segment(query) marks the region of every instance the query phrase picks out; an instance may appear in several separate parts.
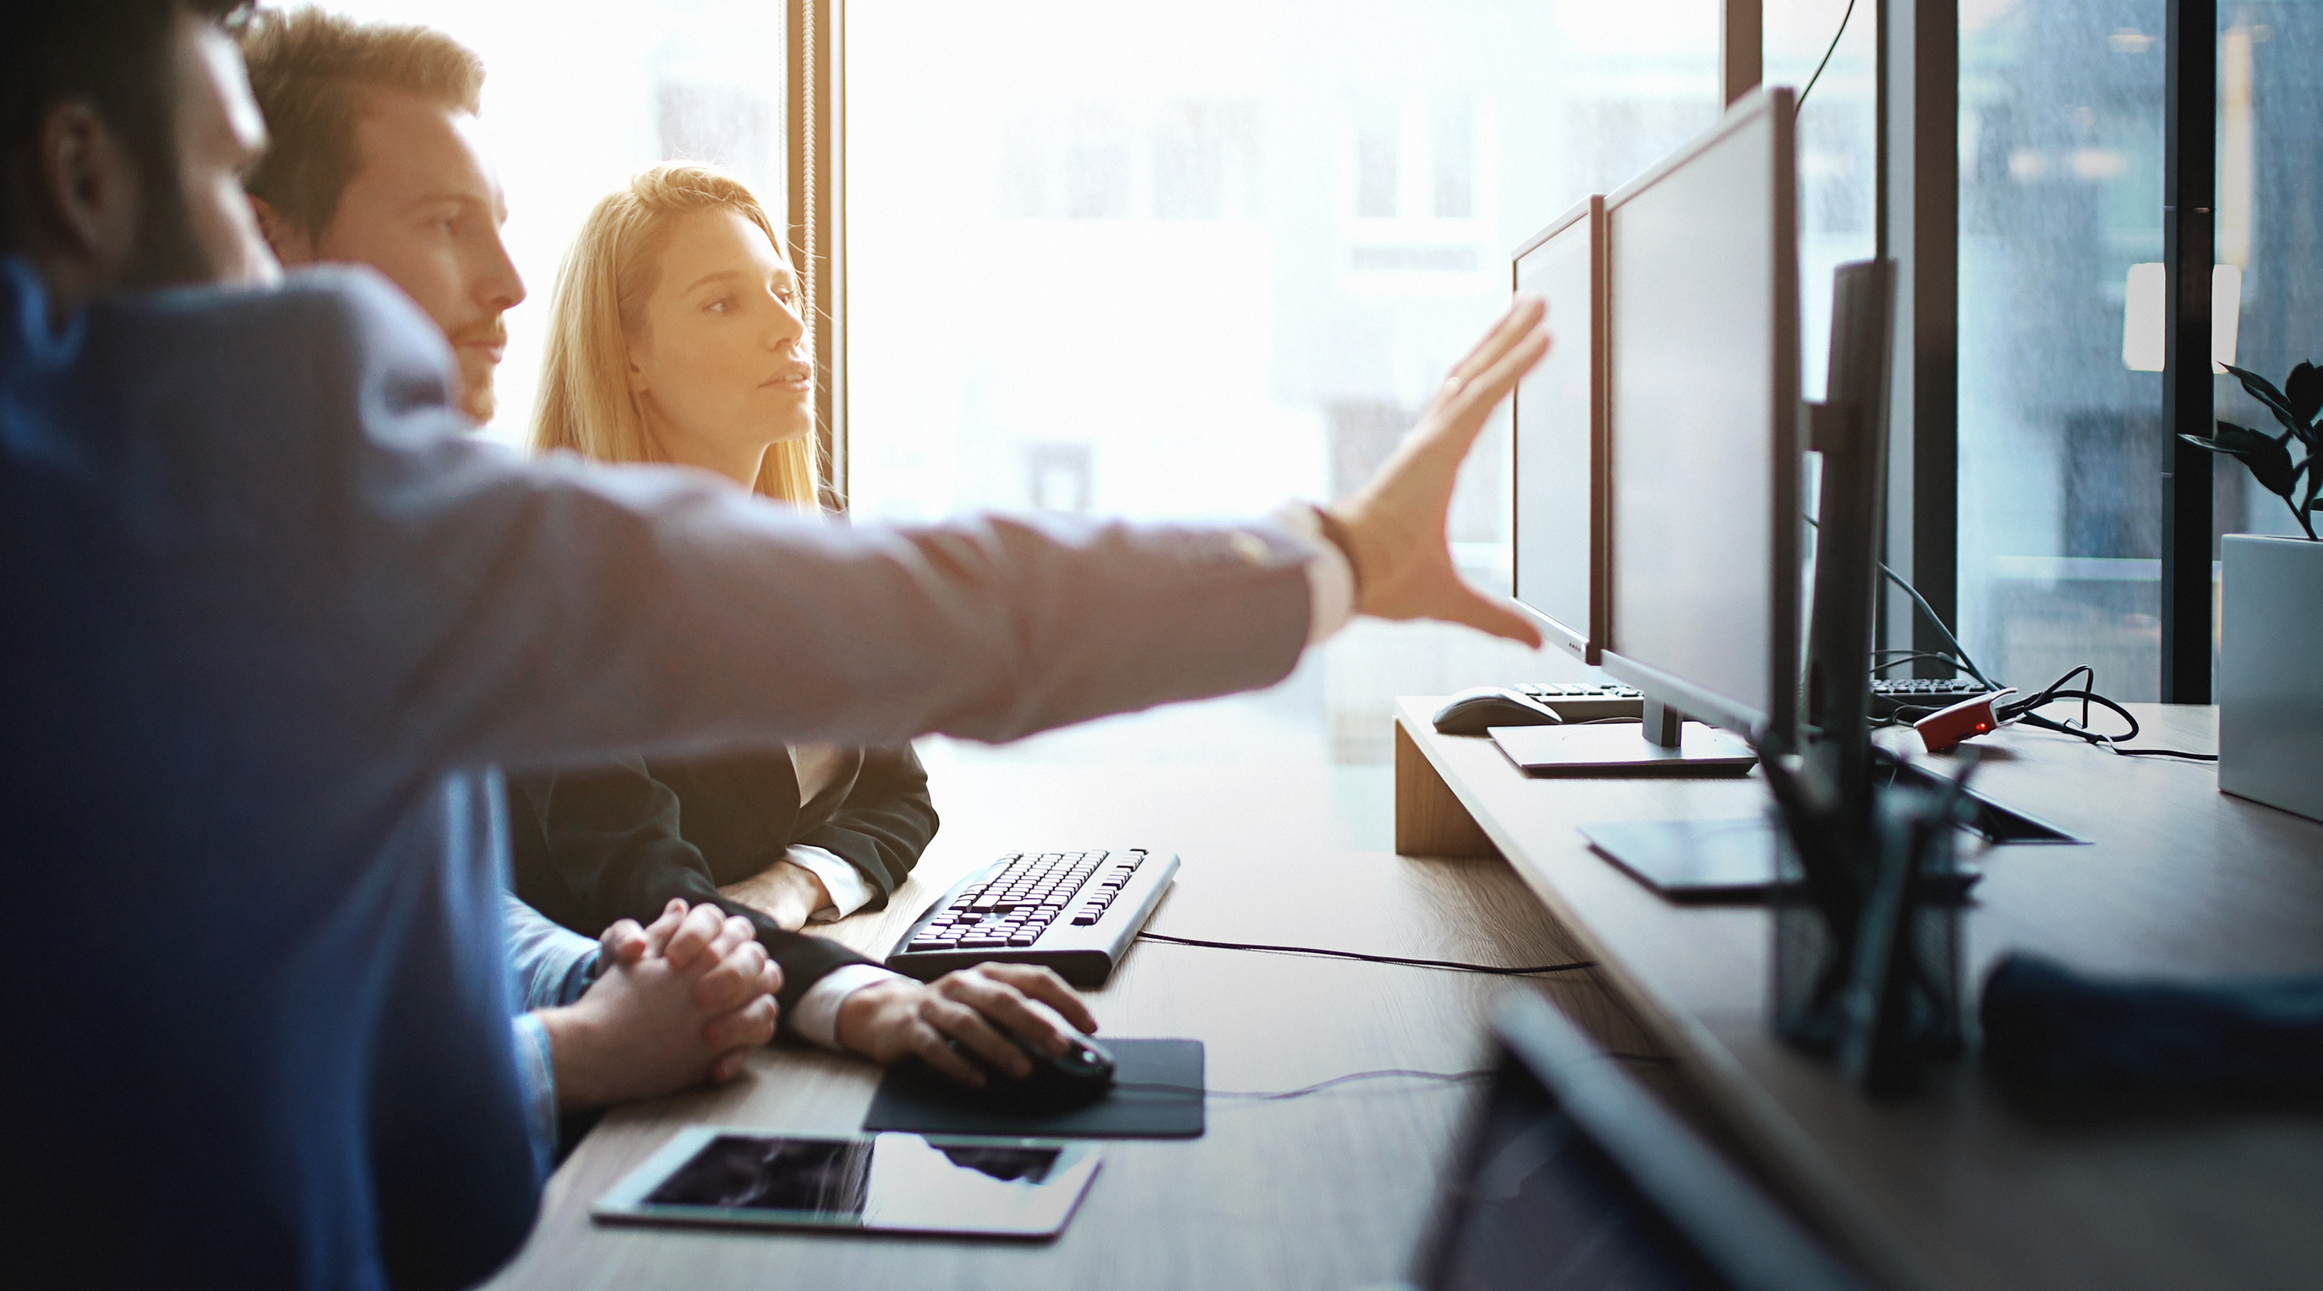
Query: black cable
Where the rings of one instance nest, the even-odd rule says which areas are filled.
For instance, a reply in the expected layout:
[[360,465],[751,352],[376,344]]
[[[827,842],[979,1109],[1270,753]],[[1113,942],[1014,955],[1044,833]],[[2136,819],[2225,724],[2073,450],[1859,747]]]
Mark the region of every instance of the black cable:
[[1856,0],[1849,0],[1840,25],[1815,71],[1797,97],[1794,111],[1801,108],[1828,64],[1847,28]]
[[[2024,699],[1999,705],[1993,715],[2004,721],[2015,720],[2034,727],[2070,735],[2120,755],[2162,757],[2198,762],[2216,762],[2217,755],[2161,748],[2123,749],[2120,742],[2136,738],[2142,729],[2133,714],[2117,702],[2095,692],[2094,671],[2089,665],[2075,666],[2048,687]],[[2128,725],[2127,733],[2116,736],[2100,735],[2090,728],[2088,709],[2093,704],[2113,712]],[[2041,715],[2036,711],[2053,703],[2075,700],[2082,702],[2082,719],[2078,722],[2059,722]],[[2084,689],[2066,688],[2077,675],[2088,678]]]
[[[1193,1094],[1200,1094],[1206,1098],[1260,1101],[1280,1101],[1301,1098],[1352,1082],[1398,1078],[1455,1083],[1466,1083],[1489,1078],[1497,1074],[1494,1069],[1477,1069],[1461,1072],[1438,1072],[1409,1069],[1381,1069],[1351,1073],[1289,1091],[1234,1091],[1209,1089],[1205,1087],[1153,1082],[1118,1082],[1114,1089]],[[1665,1055],[1605,1051],[1604,1056],[1625,1061],[1664,1063],[1676,1061]]]
[[1584,960],[1552,965],[1525,967],[1508,967],[1369,954],[1331,949],[1213,941],[1148,932],[1139,932],[1138,939],[1199,948],[1344,959],[1365,962],[1465,972],[1497,976],[1525,976],[1574,971],[1595,967],[1595,961]]
[[1345,1083],[1369,1080],[1397,1078],[1421,1079],[1452,1083],[1465,1083],[1494,1076],[1494,1070],[1482,1069],[1453,1073],[1400,1069],[1384,1069],[1347,1074],[1298,1089],[1284,1091],[1236,1091],[1214,1090],[1195,1086],[1145,1082],[1121,1082],[1114,1085],[1114,1089],[1200,1094],[1207,1098],[1264,1101],[1279,1101],[1305,1097]]
[[1992,689],[2000,688],[1984,674],[1934,609],[1913,585],[1889,568],[1884,561],[1879,561],[1879,567],[1883,574],[1906,592],[1936,630],[1971,677]]
[[[1884,561],[1875,561],[1883,575],[1906,593],[1950,647],[1960,667],[1965,669],[1971,677],[1994,691],[2001,688],[1984,674],[1932,606],[1913,585],[1894,572]],[[1812,516],[1804,516],[1805,522],[1819,531],[1819,521]]]
[[1936,660],[1950,664],[1957,668],[1961,665],[1957,657],[1945,652],[1915,651],[1884,651],[1879,653],[1894,653],[1900,657],[1883,660],[1874,664],[1872,671],[1875,675],[1887,668],[1910,663],[1921,660]]

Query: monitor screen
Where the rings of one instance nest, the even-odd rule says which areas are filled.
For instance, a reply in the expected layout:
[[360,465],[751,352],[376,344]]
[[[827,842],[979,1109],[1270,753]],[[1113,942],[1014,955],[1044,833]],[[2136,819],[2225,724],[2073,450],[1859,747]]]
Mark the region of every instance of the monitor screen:
[[1592,197],[1554,222],[1513,256],[1514,291],[1544,297],[1555,341],[1549,354],[1519,385],[1513,398],[1515,598],[1539,617],[1551,640],[1594,665],[1603,635],[1600,457],[1603,387],[1598,340],[1603,286],[1602,197]]
[[1712,131],[1607,200],[1611,546],[1608,671],[1691,716],[1729,727],[1791,726],[1796,706],[1800,602],[1799,326],[1791,92],[1777,89],[1746,98]]

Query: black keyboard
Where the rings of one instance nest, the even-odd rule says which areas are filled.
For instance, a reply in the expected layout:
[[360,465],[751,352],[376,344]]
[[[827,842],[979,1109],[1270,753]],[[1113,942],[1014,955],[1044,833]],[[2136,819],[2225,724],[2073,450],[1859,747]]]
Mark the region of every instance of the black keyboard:
[[1616,684],[1522,684],[1512,689],[1551,707],[1566,722],[1585,722],[1611,718],[1641,718],[1643,705],[1642,692],[1630,687]]
[[1910,709],[1903,715],[1905,720],[1916,720],[1974,697],[1991,692],[1991,688],[1971,678],[1960,677],[1948,679],[1873,679],[1871,686],[1868,714],[1875,721],[1895,717],[1900,709]]
[[1044,965],[1077,986],[1101,986],[1145,923],[1178,869],[1178,856],[1128,848],[1114,851],[1012,853],[967,877],[926,910],[898,942],[885,963],[894,971],[925,981],[973,964],[993,961]]

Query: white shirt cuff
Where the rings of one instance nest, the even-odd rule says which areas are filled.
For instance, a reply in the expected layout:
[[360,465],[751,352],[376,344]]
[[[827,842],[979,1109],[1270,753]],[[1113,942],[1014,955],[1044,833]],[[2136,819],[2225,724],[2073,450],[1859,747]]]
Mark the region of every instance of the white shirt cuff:
[[846,1000],[858,990],[889,980],[900,980],[902,976],[875,964],[856,963],[842,966],[823,976],[801,996],[788,1015],[789,1028],[799,1037],[822,1047],[835,1050],[841,1048],[837,1035],[838,1015]]
[[830,903],[809,915],[816,922],[828,922],[843,918],[866,906],[879,893],[853,865],[826,849],[802,845],[793,845],[787,849],[784,859],[812,873],[822,882],[830,897]]
[[1350,621],[1354,614],[1355,583],[1353,570],[1344,552],[1322,530],[1319,514],[1307,503],[1291,502],[1277,509],[1269,518],[1307,541],[1318,554],[1305,565],[1310,591],[1310,623],[1306,646],[1313,647],[1330,638]]

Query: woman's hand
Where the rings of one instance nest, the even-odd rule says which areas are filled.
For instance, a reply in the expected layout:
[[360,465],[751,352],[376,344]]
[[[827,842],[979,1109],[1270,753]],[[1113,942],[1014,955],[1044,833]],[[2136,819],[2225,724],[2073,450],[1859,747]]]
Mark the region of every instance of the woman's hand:
[[994,1027],[1002,1026],[1055,1056],[1064,1053],[1070,1045],[1068,1026],[1086,1034],[1097,1030],[1097,1021],[1084,1002],[1053,971],[1038,966],[992,963],[961,970],[927,984],[895,979],[856,990],[841,1006],[837,1031],[842,1046],[885,1065],[915,1056],[962,1084],[980,1088],[987,1082],[983,1072],[949,1046],[947,1038],[976,1053],[991,1066],[1017,1079],[1031,1073],[1030,1059]]
[[815,912],[833,904],[827,888],[819,877],[806,868],[786,860],[778,862],[759,874],[719,889],[722,896],[760,911],[786,931],[797,931],[803,928]]

